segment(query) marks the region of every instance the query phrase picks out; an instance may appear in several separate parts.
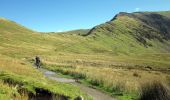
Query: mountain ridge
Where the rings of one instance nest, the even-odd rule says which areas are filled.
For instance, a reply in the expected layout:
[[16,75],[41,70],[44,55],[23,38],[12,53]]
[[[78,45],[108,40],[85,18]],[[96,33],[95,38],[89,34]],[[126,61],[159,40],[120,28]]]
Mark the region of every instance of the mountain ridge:
[[[35,91],[38,89],[48,91],[48,93],[53,93],[68,97],[72,99],[80,95],[87,98],[83,100],[89,100],[84,93],[80,93],[80,90],[72,85],[59,83],[54,84],[53,81],[50,81],[43,76],[39,71],[31,66],[35,63],[34,56],[39,56],[43,64],[42,68],[43,67],[53,71],[58,71],[66,75],[70,75],[76,78],[80,76],[81,79],[84,79],[91,84],[95,86],[102,86],[101,89],[112,94],[116,93],[121,93],[123,97],[127,95],[130,98],[134,97],[130,94],[134,91],[137,95],[136,89],[141,86],[140,82],[152,79],[162,79],[159,81],[165,82],[161,80],[169,80],[170,58],[170,48],[169,31],[169,19],[165,18],[169,16],[169,12],[158,12],[158,16],[162,15],[161,16],[162,20],[168,21],[167,23],[161,23],[165,29],[165,31],[160,28],[159,30],[159,24],[154,26],[152,23],[154,23],[160,18],[156,18],[149,17],[142,19],[126,16],[128,15],[117,15],[115,19],[97,26],[90,30],[75,30],[66,32],[56,33],[52,33],[36,32],[26,28],[12,21],[6,20],[0,20],[0,57],[1,65],[0,63],[2,73],[0,73],[2,82],[0,84],[4,84],[3,81],[6,82],[14,83],[15,89],[17,85],[19,85],[14,96],[18,93],[18,90],[22,89],[27,90],[34,94],[39,94],[39,91]],[[7,90],[13,90],[13,86]],[[9,87],[9,84],[5,84],[5,86]],[[142,20],[148,20],[146,22]],[[135,15],[138,17],[140,15]],[[169,75],[164,75],[167,73]]]
[[[35,44],[31,45],[31,47],[37,43],[42,44],[40,43],[46,44],[47,48],[50,44],[50,47],[55,48],[56,43],[57,44],[64,44],[62,45],[58,45],[60,49],[55,50],[58,51],[62,51],[62,48],[68,52],[90,53],[91,52],[96,53],[100,53],[123,54],[127,55],[129,54],[155,51],[156,52],[170,52],[170,48],[169,35],[170,37],[169,29],[170,17],[166,17],[170,15],[169,12],[146,12],[124,13],[124,12],[118,14],[112,19],[110,21],[94,27],[90,30],[76,30],[65,32],[54,33],[42,34],[42,32],[36,32],[28,29],[12,21],[7,22],[3,21],[5,22],[0,21],[0,32],[2,40],[16,45],[15,42],[18,44],[24,41],[25,42],[31,44],[29,43],[35,42]],[[153,25],[154,23],[162,21],[163,20],[168,22],[166,23],[160,23],[164,25],[165,31],[162,30],[164,29],[159,29],[160,25],[159,24]],[[147,15],[147,17],[140,20],[141,16],[144,16]],[[152,18],[153,15],[157,17]],[[163,18],[160,21],[159,18]],[[152,24],[150,24],[146,23],[148,22]]]
[[[153,28],[158,29],[156,28],[160,29],[158,28],[162,26],[153,26],[155,24],[161,24],[161,25],[165,22],[169,22],[167,24],[162,27],[164,27],[170,26],[170,11],[163,11],[161,12],[136,12],[132,13],[120,12],[120,13],[115,15],[109,22],[105,22],[107,23],[111,22],[122,16],[125,16],[136,19],[136,20],[140,20],[141,21],[145,24]],[[160,30],[160,32],[163,31],[166,33],[170,34],[169,31],[170,33],[169,27],[168,28]],[[92,29],[88,34],[88,35],[91,34],[92,30],[94,30],[97,26],[101,26],[99,25],[98,25],[93,28]],[[164,14],[164,13],[168,13],[169,14]],[[163,21],[162,22],[162,23],[159,22]],[[151,19],[146,19],[149,18]],[[104,22],[103,24],[105,24]],[[169,39],[169,35],[168,36]]]

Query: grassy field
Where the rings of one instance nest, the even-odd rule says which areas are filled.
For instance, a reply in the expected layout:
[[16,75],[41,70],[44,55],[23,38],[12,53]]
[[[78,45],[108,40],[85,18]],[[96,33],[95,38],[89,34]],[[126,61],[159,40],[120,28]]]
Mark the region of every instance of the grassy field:
[[43,62],[45,63],[44,68],[46,68],[53,71],[59,72],[64,75],[68,75],[74,77],[72,78],[76,78],[80,79],[80,82],[90,85],[91,85],[101,90],[103,90],[113,96],[117,96],[123,100],[127,100],[128,97],[130,99],[128,100],[132,100],[132,98],[136,98],[138,97],[140,93],[140,89],[142,85],[142,84],[151,82],[156,80],[157,81],[162,82],[167,84],[170,82],[169,80],[170,76],[168,70],[160,70],[155,67],[151,66],[154,67],[151,69],[147,68],[148,65],[136,63],[132,63],[136,65],[134,66],[130,64],[129,65],[124,63],[114,63],[107,61],[100,60],[95,61],[89,60],[81,60],[81,64],[79,59],[78,61],[72,60],[74,61],[67,61],[70,63],[65,63],[65,65],[58,63],[55,64],[50,62]]
[[[163,38],[160,32],[138,20],[127,16],[121,16],[114,20],[100,25],[91,30],[79,30],[61,33],[42,33],[33,31],[22,26],[16,23],[3,18],[0,19],[0,87],[0,98],[7,96],[7,99],[15,98],[23,100],[29,98],[29,94],[36,94],[37,90],[42,89],[46,92],[48,91],[53,94],[59,97],[67,97],[71,99],[75,98],[76,96],[83,95],[86,100],[90,99],[87,95],[81,92],[77,87],[67,84],[56,82],[46,79],[41,73],[32,66],[36,55],[40,56],[44,68],[55,71],[60,72],[65,75],[69,75],[75,78],[79,78],[82,83],[90,85],[108,93],[113,96],[117,96],[119,99],[126,100],[131,100],[139,97],[140,91],[142,84],[157,80],[157,81],[170,85],[170,52],[170,41]],[[160,12],[164,15],[169,16],[166,12]],[[155,38],[148,38],[153,37]]]
[[[2,88],[2,97],[0,98],[3,98],[3,96],[7,96],[8,97],[7,99],[15,98],[18,100],[18,99],[22,100],[26,100],[29,98],[30,94],[35,96],[39,89],[43,91],[47,91],[49,93],[56,95],[57,98],[60,99],[60,97],[64,96],[67,98],[73,99],[74,98],[77,96],[81,95],[85,97],[86,99],[90,98],[79,90],[80,89],[72,85],[63,83],[56,82],[46,79],[37,69],[33,68],[31,64],[20,61],[19,61],[16,59],[11,58],[3,56],[1,56],[1,62],[0,66],[1,66],[0,76]],[[10,87],[13,91],[10,92]]]
[[[53,49],[53,47],[51,46],[54,39],[51,39],[51,37],[45,36],[27,29],[13,22],[9,21],[5,19],[0,19],[0,49],[0,74],[1,86],[2,86],[0,94],[0,98],[4,98],[6,96],[6,100],[14,99],[19,100],[26,100],[32,96],[36,96],[39,91],[39,90],[50,93],[51,94],[56,96],[56,98],[61,99],[64,97],[66,98],[73,99],[78,96],[82,95],[85,99],[92,99],[85,94],[86,93],[81,92],[79,88],[75,86],[68,84],[57,82],[52,81],[43,76],[43,74],[33,67],[33,63],[29,62],[33,60],[31,58],[35,57],[35,55],[46,54],[48,55],[49,50]],[[49,41],[44,41],[44,40],[48,40]],[[12,89],[13,91],[10,90]]]

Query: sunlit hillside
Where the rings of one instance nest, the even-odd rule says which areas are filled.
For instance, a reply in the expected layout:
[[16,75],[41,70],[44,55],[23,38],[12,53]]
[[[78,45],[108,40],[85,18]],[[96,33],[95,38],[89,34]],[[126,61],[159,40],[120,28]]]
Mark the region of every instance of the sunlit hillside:
[[63,99],[64,96],[68,99],[74,99],[76,96],[83,95],[85,99],[92,99],[81,91],[80,93],[79,88],[70,84],[55,82],[46,78],[42,73],[33,67],[34,61],[34,57],[38,55],[42,59],[43,67],[44,68],[58,72],[67,76],[78,77],[83,84],[94,86],[94,87],[122,100],[131,100],[139,97],[139,91],[142,85],[142,84],[156,80],[165,83],[168,87],[170,84],[170,33],[170,11],[165,12],[147,12],[125,13],[120,13],[111,20],[110,21],[94,27],[95,28],[84,30],[79,30],[56,33],[58,32],[46,33],[36,32],[22,26],[12,21],[0,17],[0,87],[0,98],[7,97],[8,100],[12,98],[21,99],[28,99],[30,94],[36,94],[39,89],[57,95],[58,98]]

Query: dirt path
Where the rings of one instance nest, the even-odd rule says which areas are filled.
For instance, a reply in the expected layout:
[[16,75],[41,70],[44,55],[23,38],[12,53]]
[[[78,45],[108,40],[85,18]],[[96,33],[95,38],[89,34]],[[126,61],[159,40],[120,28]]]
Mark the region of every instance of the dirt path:
[[54,72],[44,69],[40,69],[41,73],[42,71],[44,75],[50,79],[55,80],[61,82],[73,84],[77,86],[83,91],[89,95],[93,97],[93,100],[117,100],[113,98],[112,97],[98,90],[94,89],[82,84],[75,82],[75,80],[73,79],[63,78],[58,75]]

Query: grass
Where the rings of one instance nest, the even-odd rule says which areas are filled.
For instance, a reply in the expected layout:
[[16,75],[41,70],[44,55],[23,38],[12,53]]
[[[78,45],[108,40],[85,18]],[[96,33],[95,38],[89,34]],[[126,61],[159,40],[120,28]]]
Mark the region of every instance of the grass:
[[72,99],[75,98],[76,96],[83,95],[84,97],[84,94],[80,92],[80,91],[77,87],[69,85],[70,84],[59,83],[55,82],[55,83],[51,81],[52,82],[48,81],[50,80],[44,81],[35,80],[34,78],[32,78],[20,76],[13,74],[11,74],[3,72],[0,74],[1,78],[2,81],[3,79],[4,83],[6,83],[15,87],[17,86],[17,90],[19,91],[23,90],[28,94],[36,94],[36,90],[39,89],[45,90],[57,95],[62,96],[66,96],[64,97]]
[[[4,91],[6,91],[8,92],[4,92],[4,96],[3,94],[3,87],[2,89],[2,93],[1,98],[4,98],[5,95],[8,95],[7,97],[8,97],[7,100],[8,100],[15,97],[14,95],[16,94],[19,95],[16,99],[26,100],[29,98],[29,94],[32,94],[36,96],[37,89],[41,89],[45,91],[49,91],[49,93],[51,93],[55,95],[59,98],[63,96],[68,98],[73,99],[78,96],[82,95],[86,100],[91,99],[87,95],[80,91],[79,88],[69,84],[66,84],[52,81],[45,78],[39,71],[35,69],[30,65],[16,59],[11,59],[13,58],[3,56],[2,58],[1,56],[1,65],[0,80],[2,81],[1,84],[8,89],[4,89]],[[15,94],[8,91],[11,88],[14,88],[17,87],[15,91]],[[11,94],[9,95],[7,94]]]
[[143,85],[141,89],[140,100],[169,100],[170,98],[170,89],[162,83],[157,81],[154,82],[145,84],[146,85]]
[[120,100],[125,100],[128,98],[131,100],[139,97],[140,89],[142,83],[148,82],[156,80],[164,82],[167,82],[167,77],[169,77],[169,75],[168,74],[164,74],[160,72],[152,71],[145,71],[133,69],[123,69],[100,67],[101,68],[91,67],[83,67],[77,66],[72,67],[68,66],[48,65],[44,66],[44,67],[50,70],[57,72],[59,72],[64,75],[68,75],[74,77],[72,78],[76,78],[78,77],[80,82],[84,83],[84,84],[92,86],[99,89],[99,90],[103,90],[109,94],[113,96],[117,96]]
[[[12,96],[17,93],[16,99],[17,98],[22,98],[22,94],[18,94],[18,89],[11,92],[8,90],[15,88],[15,86],[9,86],[9,84],[3,82],[9,79],[14,84],[20,84],[33,93],[37,92],[35,88],[41,88],[43,89],[59,95],[63,95],[72,99],[77,96],[82,95],[86,98],[89,99],[85,94],[81,92],[78,88],[68,84],[64,84],[56,82],[51,81],[47,79],[38,71],[32,67],[34,57],[37,55],[39,56],[48,69],[55,71],[59,71],[63,74],[68,75],[75,78],[79,78],[87,83],[107,92],[114,96],[117,94],[123,94],[122,96],[118,96],[118,98],[123,100],[132,99],[132,97],[137,98],[139,89],[141,87],[141,83],[154,80],[163,81],[169,85],[170,81],[169,75],[170,63],[169,51],[170,41],[162,38],[161,33],[140,21],[130,17],[126,16],[120,16],[120,17],[112,21],[97,26],[91,31],[90,35],[85,36],[83,35],[89,33],[89,30],[78,30],[62,33],[64,34],[56,33],[42,33],[36,32],[26,28],[6,19],[0,19],[0,65],[1,79],[0,83],[2,86],[1,90],[6,92],[0,93],[0,98],[4,98],[5,95],[8,98],[16,98]],[[167,17],[170,15],[165,12],[159,12]],[[25,95],[25,99],[29,98]],[[163,42],[159,41],[162,40]]]
[[12,98],[18,98],[16,99],[21,100],[21,98],[25,98],[22,96],[21,97],[19,93],[18,95],[18,92],[14,89],[16,88],[9,87],[9,86],[5,84],[1,81],[0,84],[0,88],[1,86],[0,91],[0,99],[6,100],[10,100]]

